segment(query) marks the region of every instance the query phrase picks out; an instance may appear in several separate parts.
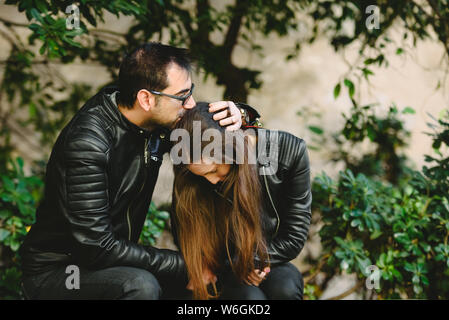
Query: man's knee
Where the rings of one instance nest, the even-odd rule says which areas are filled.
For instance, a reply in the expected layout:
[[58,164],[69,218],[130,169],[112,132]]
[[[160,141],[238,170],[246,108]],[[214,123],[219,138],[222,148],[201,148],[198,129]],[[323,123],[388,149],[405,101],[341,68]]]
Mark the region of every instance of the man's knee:
[[[281,267],[280,273],[282,273],[282,278],[275,279],[278,281],[271,281],[263,288],[269,299],[278,300],[303,300],[304,285],[303,278],[301,273],[293,264],[289,263]],[[278,277],[281,275],[279,273]]]
[[241,285],[243,286],[229,288],[229,287],[225,289],[220,297],[221,299],[230,300],[265,300],[267,299],[265,295],[261,289],[257,287],[253,286],[245,285]]
[[229,300],[265,300],[267,299],[265,295],[262,290],[258,287],[249,285],[237,279],[233,273],[230,273],[223,275],[223,277],[219,283],[220,299]]
[[303,298],[303,287],[298,285],[298,284],[293,281],[288,281],[282,285],[275,287],[271,289],[269,295],[270,295],[270,299],[277,300],[302,300]]
[[123,284],[123,299],[146,300],[158,300],[161,295],[161,288],[157,280],[154,275],[149,272],[145,270],[138,270],[135,275],[127,280]]

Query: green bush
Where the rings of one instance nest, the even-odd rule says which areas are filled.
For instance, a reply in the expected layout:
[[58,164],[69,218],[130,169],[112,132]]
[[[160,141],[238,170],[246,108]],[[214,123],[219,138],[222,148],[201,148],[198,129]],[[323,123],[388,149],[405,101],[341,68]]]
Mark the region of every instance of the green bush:
[[152,246],[156,244],[156,239],[161,236],[162,231],[166,228],[169,217],[169,213],[161,207],[157,208],[153,201],[151,202],[147,217],[143,227],[139,241],[143,245],[150,245]]
[[40,198],[43,184],[42,180],[37,176],[25,176],[23,168],[24,164],[22,158],[18,158],[14,161],[10,160],[6,172],[0,174],[1,179],[0,184],[0,290],[0,298],[20,298],[20,276],[21,278],[19,255],[18,257],[17,252],[27,232],[27,227],[34,223],[35,211],[36,205]]
[[[409,170],[402,180],[396,185],[369,177],[361,173],[354,175],[351,170],[341,171],[335,181],[323,173],[315,178],[313,184],[313,208],[319,212],[323,225],[319,232],[323,249],[320,267],[314,273],[323,271],[327,279],[343,273],[355,273],[358,278],[358,287],[365,297],[374,296],[372,290],[366,288],[365,281],[371,273],[366,267],[376,265],[380,273],[380,288],[376,289],[377,297],[386,299],[397,298],[449,299],[449,187],[449,157],[444,157],[440,150],[449,146],[449,123],[443,119],[438,120],[438,128],[433,135],[433,146],[440,158],[426,156],[426,160],[432,167],[424,166],[422,172]],[[309,277],[308,290],[315,299],[315,293],[324,290],[313,277]]]

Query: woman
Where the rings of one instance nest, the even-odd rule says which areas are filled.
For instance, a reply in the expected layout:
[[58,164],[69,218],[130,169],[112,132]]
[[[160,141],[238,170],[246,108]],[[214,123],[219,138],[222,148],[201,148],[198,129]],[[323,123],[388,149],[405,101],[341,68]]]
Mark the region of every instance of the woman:
[[[301,274],[289,261],[297,257],[302,249],[307,236],[311,215],[310,207],[311,201],[309,162],[305,141],[285,132],[270,131],[259,128],[244,132],[240,130],[232,133],[224,129],[212,118],[213,114],[208,113],[208,103],[198,103],[196,107],[187,111],[171,135],[183,136],[181,130],[193,139],[178,141],[176,154],[172,153],[172,159],[182,153],[183,161],[174,165],[175,178],[171,221],[174,239],[184,257],[190,281],[188,286],[193,292],[194,298],[203,299],[220,297],[227,299],[302,299],[303,283]],[[202,139],[194,137],[200,133]]]

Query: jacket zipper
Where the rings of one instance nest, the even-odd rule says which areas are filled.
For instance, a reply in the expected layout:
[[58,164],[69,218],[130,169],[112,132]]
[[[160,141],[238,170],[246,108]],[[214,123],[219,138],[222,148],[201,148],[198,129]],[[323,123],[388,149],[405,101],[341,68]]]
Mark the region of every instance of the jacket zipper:
[[[130,209],[132,205],[132,202],[128,208],[127,213],[128,233],[129,231],[128,240],[131,241],[131,236],[132,232],[130,220]],[[148,161],[148,152],[147,148],[148,140],[149,139],[145,138],[144,149],[144,160],[145,168],[146,168]],[[147,175],[145,174],[144,182],[141,187],[138,193],[138,195],[140,194],[144,187],[146,183],[146,177]]]
[[264,180],[266,189],[272,206],[276,214],[277,220],[277,224],[275,232],[273,236],[274,237],[276,236],[279,228],[280,222],[280,218],[277,210],[272,199],[268,185],[266,177],[265,167],[263,165],[264,176]]

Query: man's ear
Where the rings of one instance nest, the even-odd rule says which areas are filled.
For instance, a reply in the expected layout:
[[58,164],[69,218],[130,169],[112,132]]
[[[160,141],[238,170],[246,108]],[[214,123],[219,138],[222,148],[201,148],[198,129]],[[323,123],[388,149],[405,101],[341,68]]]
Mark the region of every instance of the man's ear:
[[142,90],[139,90],[136,97],[140,107],[146,111],[148,111],[156,106],[156,101],[155,96],[145,89],[140,89]]

